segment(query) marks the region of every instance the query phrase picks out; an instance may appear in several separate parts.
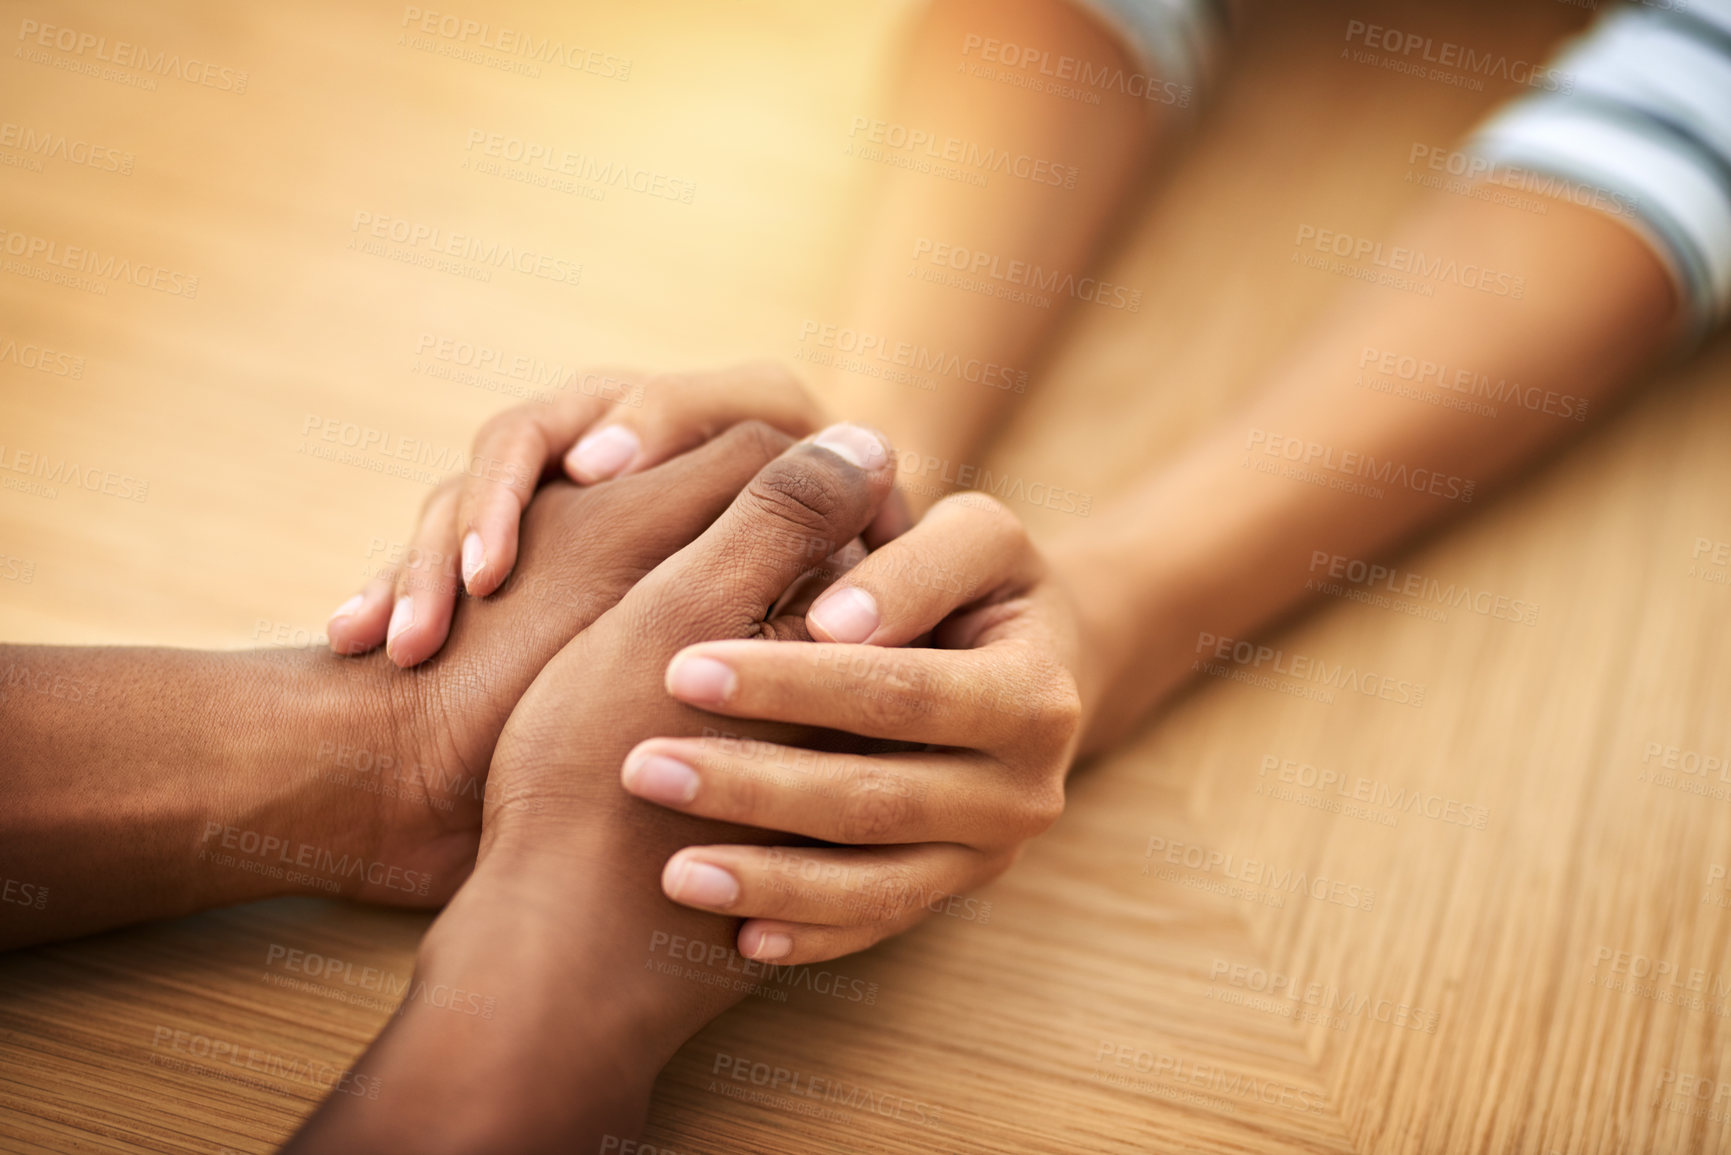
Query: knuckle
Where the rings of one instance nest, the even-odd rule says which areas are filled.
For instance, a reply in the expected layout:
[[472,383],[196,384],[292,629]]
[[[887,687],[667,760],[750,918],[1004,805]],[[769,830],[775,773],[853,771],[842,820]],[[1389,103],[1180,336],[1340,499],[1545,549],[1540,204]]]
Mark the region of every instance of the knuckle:
[[864,772],[850,785],[841,799],[837,821],[841,841],[851,843],[874,843],[909,840],[897,836],[906,831],[916,812],[916,805],[902,782],[892,775],[876,767]]
[[735,424],[723,436],[729,440],[731,449],[767,463],[779,456],[792,444],[792,438],[760,419],[750,419]]
[[725,767],[726,792],[723,796],[721,817],[751,824],[765,814],[769,800],[765,785],[755,767],[743,761],[734,760]]
[[421,528],[424,532],[429,529],[437,529],[430,522],[434,515],[440,511],[449,509],[459,495],[463,481],[462,475],[456,475],[445,479],[432,489],[421,503]]
[[492,416],[483,423],[475,439],[476,447],[486,446],[496,452],[500,445],[517,442],[536,428],[538,418],[547,408],[543,403],[531,403],[513,407]]
[[1053,782],[1029,792],[1023,799],[1020,818],[1021,842],[1036,837],[1052,827],[1062,815],[1065,805],[1065,795],[1061,783]]
[[851,688],[856,707],[868,725],[880,732],[894,733],[908,730],[930,711],[934,696],[933,680],[917,667],[903,665],[893,660],[879,660],[862,672],[850,665],[849,673],[858,675],[859,683]]
[[803,384],[787,364],[778,358],[758,357],[742,362],[737,368],[738,373],[760,380],[775,387],[803,391]]
[[978,491],[968,491],[947,496],[938,503],[959,511],[989,527],[994,534],[1018,542],[1024,542],[1028,540],[1025,526],[1017,515],[1001,500],[990,494]]
[[692,394],[701,387],[697,377],[688,373],[672,371],[661,371],[648,374],[643,381],[645,393],[645,408],[652,413],[678,407],[687,402]]
[[851,897],[850,911],[861,923],[891,922],[922,901],[923,880],[919,872],[905,865],[899,865],[881,867],[873,873],[867,886],[859,893]]
[[815,454],[783,456],[765,466],[747,487],[744,496],[754,517],[775,526],[785,527],[829,541],[837,549],[853,537],[858,527],[852,523],[863,520],[864,488],[818,460]]
[[1029,674],[1027,691],[1019,696],[1018,711],[1022,724],[1018,729],[1024,741],[1030,742],[1042,761],[1068,749],[1079,731],[1082,710],[1079,694],[1073,677],[1066,668],[1055,662],[1043,661],[1034,665]]

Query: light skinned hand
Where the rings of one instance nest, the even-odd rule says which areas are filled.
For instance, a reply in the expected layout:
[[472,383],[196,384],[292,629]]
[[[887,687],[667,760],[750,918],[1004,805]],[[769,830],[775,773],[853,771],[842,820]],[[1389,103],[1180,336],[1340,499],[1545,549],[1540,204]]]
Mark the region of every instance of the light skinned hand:
[[630,371],[595,371],[574,375],[558,398],[510,408],[489,420],[476,435],[470,469],[438,487],[424,505],[402,562],[384,569],[334,613],[326,629],[334,652],[361,654],[383,644],[393,663],[405,668],[424,662],[444,646],[459,590],[481,598],[498,590],[516,567],[521,516],[547,476],[558,471],[583,486],[641,472],[700,445],[743,420],[757,420],[798,439],[826,424],[822,410],[789,371],[774,362],[752,362],[713,372],[643,374]]
[[667,667],[666,686],[673,697],[714,714],[831,729],[920,747],[875,755],[821,753],[733,735],[721,719],[710,737],[659,737],[637,744],[624,761],[621,777],[627,791],[682,813],[844,845],[713,845],[688,847],[669,858],[662,879],[667,896],[696,908],[743,917],[737,948],[746,957],[784,965],[822,961],[863,949],[914,924],[1007,869],[1025,842],[1050,826],[1063,810],[1064,783],[1078,741],[1077,631],[1071,603],[1013,513],[992,497],[968,492],[939,501],[913,529],[868,555],[815,600],[805,617],[814,645],[778,645],[758,640],[710,642],[683,648]]

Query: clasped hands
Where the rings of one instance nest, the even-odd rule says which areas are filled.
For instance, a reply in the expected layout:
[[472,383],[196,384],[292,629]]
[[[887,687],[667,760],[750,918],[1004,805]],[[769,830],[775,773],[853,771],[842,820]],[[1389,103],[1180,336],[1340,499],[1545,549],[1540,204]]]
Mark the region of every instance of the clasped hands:
[[484,803],[439,810],[407,796],[380,803],[380,859],[433,867],[447,899],[473,860],[468,889],[558,920],[561,882],[579,872],[618,870],[628,851],[598,815],[624,805],[669,842],[659,886],[676,904],[741,919],[736,947],[747,958],[784,965],[825,960],[870,946],[1005,871],[1023,843],[1057,819],[1080,722],[1077,628],[1067,595],[1008,509],[981,493],[950,496],[910,527],[892,496],[894,453],[875,432],[847,424],[825,427],[820,409],[784,370],[753,364],[720,373],[642,378],[641,406],[575,394],[501,413],[478,434],[472,467],[431,495],[402,563],[379,575],[333,617],[328,633],[338,653],[359,654],[383,644],[405,681],[403,745],[485,777]]

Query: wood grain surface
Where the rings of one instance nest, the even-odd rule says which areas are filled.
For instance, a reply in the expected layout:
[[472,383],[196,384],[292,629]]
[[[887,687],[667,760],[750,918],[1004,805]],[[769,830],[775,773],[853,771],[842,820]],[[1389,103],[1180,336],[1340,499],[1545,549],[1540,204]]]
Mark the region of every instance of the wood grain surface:
[[[1712,552],[1731,540],[1731,345],[1722,339],[1653,380],[1629,407],[1396,562],[1404,572],[1533,607],[1531,624],[1423,599],[1328,600],[1270,643],[1423,685],[1423,706],[1204,678],[1119,749],[1078,773],[1066,817],[974,904],[742,1004],[686,1045],[660,1081],[647,1140],[663,1152],[1673,1152],[1731,1147],[1731,958],[1726,957],[1731,837],[1730,584]],[[460,452],[484,417],[578,364],[682,366],[800,353],[803,321],[834,316],[871,163],[844,154],[851,117],[875,109],[905,6],[754,0],[476,6],[460,13],[585,47],[587,69],[534,63],[415,30],[404,6],[327,1],[292,6],[0,4],[0,122],[89,144],[78,161],[0,141],[0,228],[164,269],[160,281],[56,283],[43,260],[7,252],[1,276],[0,442],[149,484],[140,501],[0,472],[0,636],[12,641],[316,646],[324,617],[407,532],[428,478],[307,454],[306,422],[338,418]],[[1291,262],[1302,224],[1379,236],[1414,195],[1413,146],[1446,146],[1518,87],[1414,79],[1341,54],[1347,21],[1360,18],[1534,61],[1590,16],[1571,4],[1307,1],[1263,10],[1238,43],[1233,71],[1181,161],[1151,187],[1110,273],[1145,294],[1138,313],[1086,310],[994,454],[995,466],[1102,499],[1232,406],[1346,281]],[[385,990],[287,972],[271,952],[294,948],[403,979],[426,918],[310,899],[258,904],[0,958],[0,1147],[10,1151],[269,1151],[317,1102],[317,1085],[291,1072],[350,1063],[391,1013]],[[529,249],[582,269],[575,285],[505,269],[427,268],[423,246],[372,243],[355,222],[386,217]],[[662,194],[581,181],[538,186],[469,144],[493,131],[659,175]],[[119,66],[25,35],[44,24],[180,57],[178,71]],[[281,1061],[256,1072],[155,1045],[164,1028],[263,1050]],[[442,345],[497,349],[534,367],[516,376],[438,356]],[[775,1089],[717,1077],[743,1062],[787,1072]],[[1028,506],[1038,533],[1062,529],[1064,513]]]

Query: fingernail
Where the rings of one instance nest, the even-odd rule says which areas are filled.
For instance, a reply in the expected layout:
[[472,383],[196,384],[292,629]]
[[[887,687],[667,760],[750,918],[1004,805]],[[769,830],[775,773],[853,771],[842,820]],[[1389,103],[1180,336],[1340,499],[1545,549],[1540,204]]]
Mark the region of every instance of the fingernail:
[[771,961],[785,957],[791,953],[793,944],[790,936],[780,933],[760,933],[755,947],[745,952],[747,957],[760,961]]
[[387,631],[387,642],[393,641],[405,630],[414,624],[414,610],[412,598],[407,594],[398,598],[393,609]]
[[624,769],[624,785],[629,792],[648,801],[669,805],[687,805],[696,797],[700,780],[695,771],[685,763],[667,756],[651,754],[646,756],[629,758]]
[[330,616],[329,621],[334,622],[338,619],[351,616],[360,610],[364,604],[364,596],[360,594],[355,594],[339,606]]
[[670,883],[669,896],[677,901],[691,905],[715,908],[730,906],[739,898],[740,889],[737,880],[726,870],[702,862],[686,861],[681,863]]
[[869,470],[875,469],[887,459],[887,453],[882,441],[877,435],[863,427],[849,423],[840,423],[827,428],[813,438],[812,444],[837,454],[858,468]]
[[466,586],[472,584],[476,576],[484,566],[486,561],[485,547],[478,533],[472,530],[464,537],[461,553],[461,563],[463,579]]
[[676,656],[667,676],[667,689],[674,696],[693,705],[717,704],[725,701],[737,689],[738,679],[732,668],[721,662],[706,656]]
[[879,627],[880,616],[874,597],[866,591],[857,587],[845,587],[821,597],[808,613],[811,624],[838,643],[862,643]]
[[604,480],[615,476],[636,457],[642,446],[638,435],[626,426],[613,425],[582,438],[568,455],[567,462],[580,480],[588,482]]

